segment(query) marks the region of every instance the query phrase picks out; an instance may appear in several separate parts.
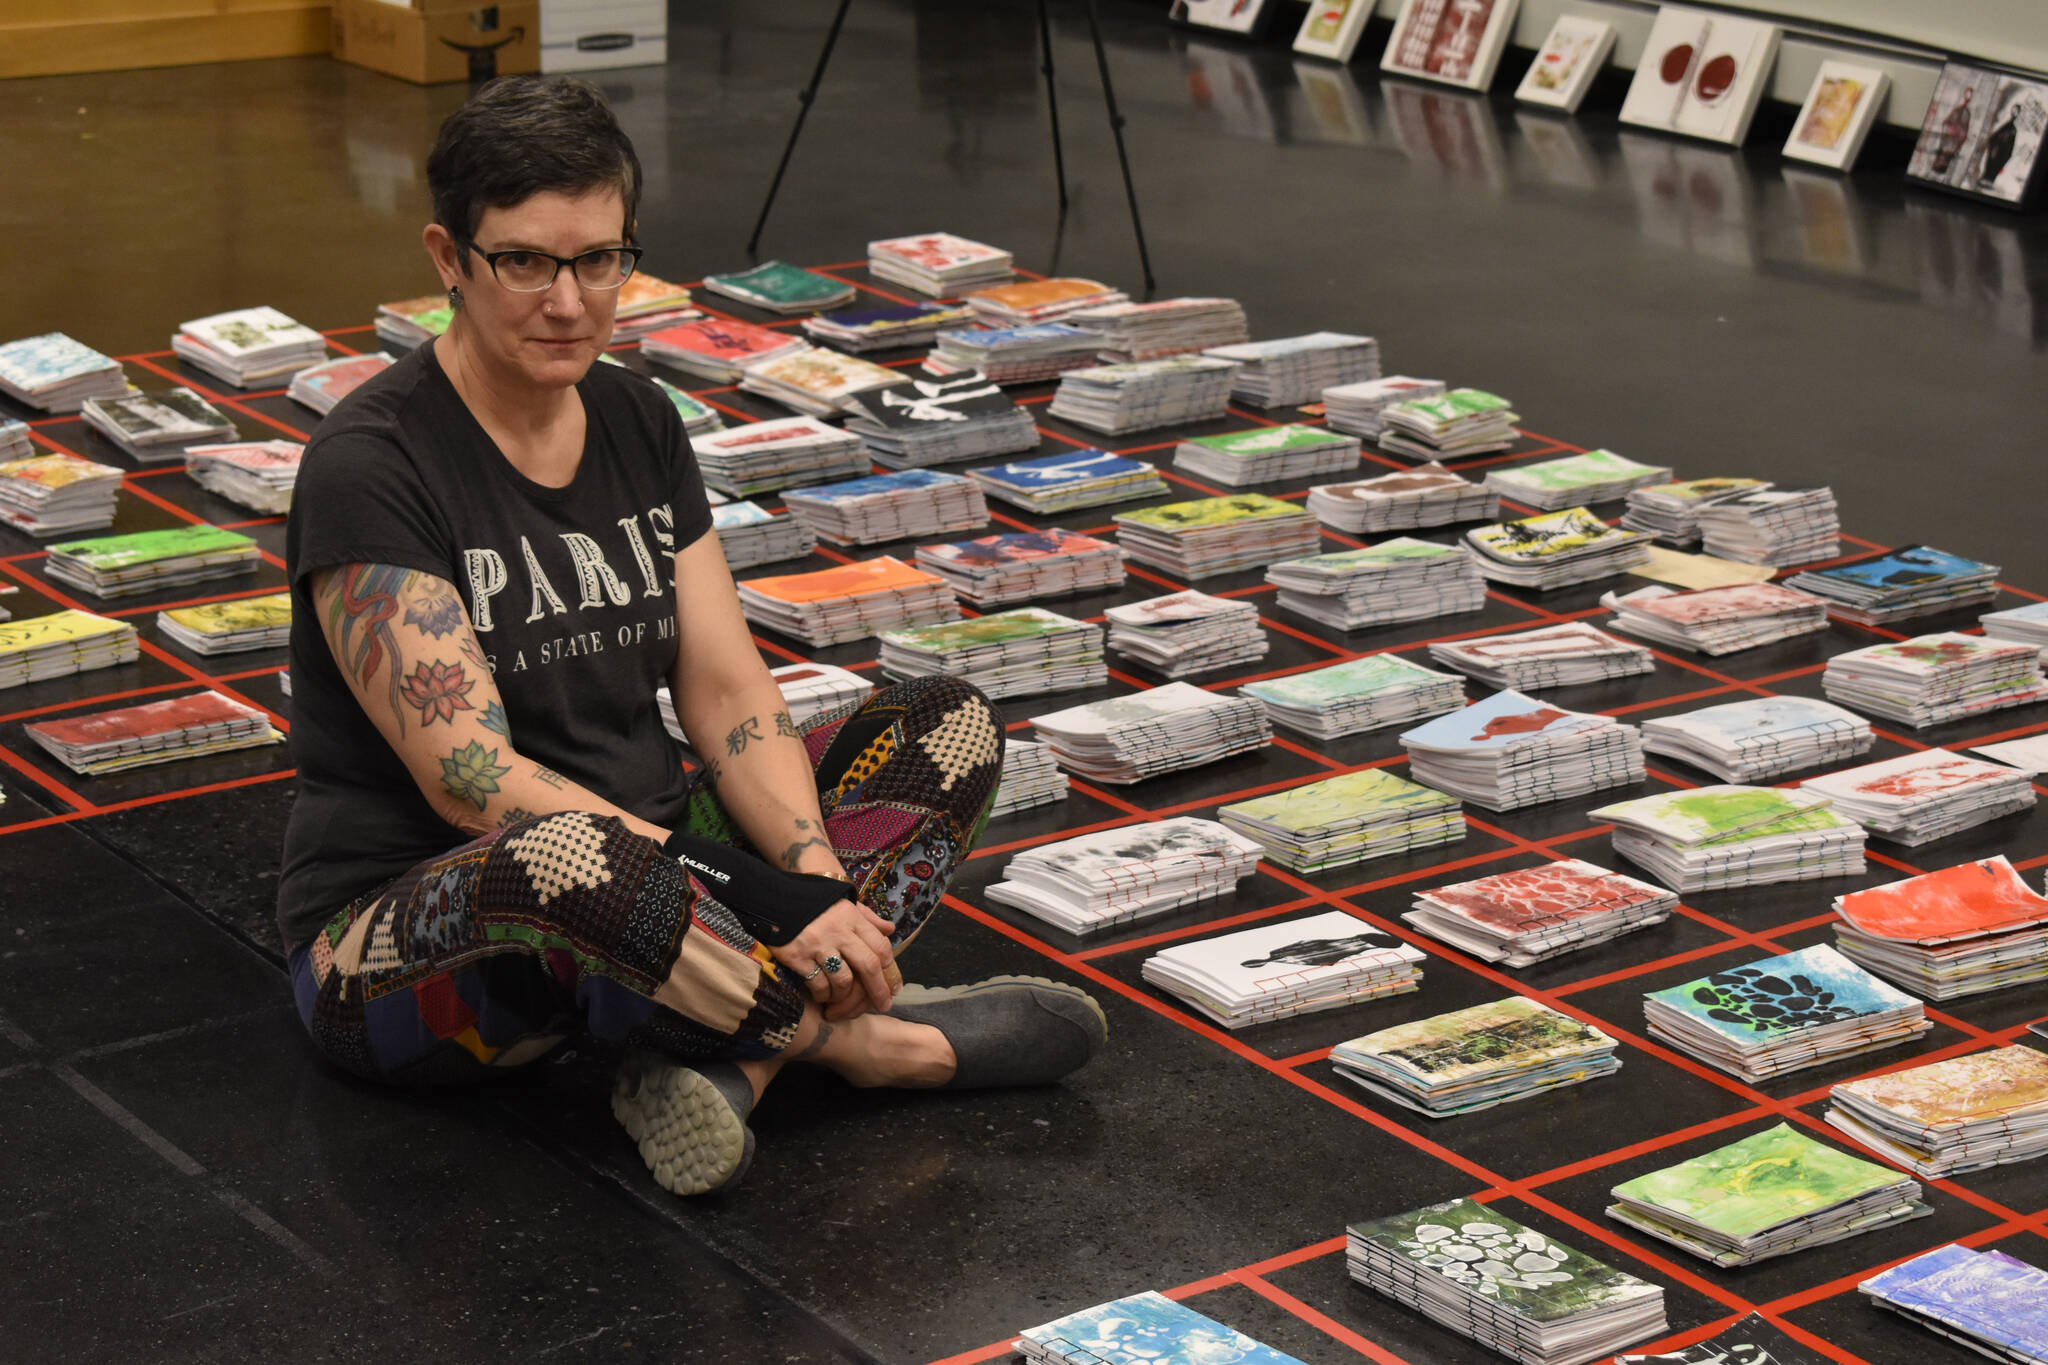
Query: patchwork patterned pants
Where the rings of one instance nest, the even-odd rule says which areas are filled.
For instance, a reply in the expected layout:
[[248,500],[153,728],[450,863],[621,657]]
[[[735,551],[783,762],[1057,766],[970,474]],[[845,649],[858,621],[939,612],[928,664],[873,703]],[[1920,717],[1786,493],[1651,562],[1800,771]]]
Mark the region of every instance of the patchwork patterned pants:
[[[429,861],[351,903],[291,959],[296,1003],[315,1044],[333,1063],[364,1077],[408,1085],[475,1081],[541,1056],[575,1031],[655,1049],[682,1061],[771,1057],[792,1042],[809,994],[696,878],[615,817],[568,811],[519,821]],[[862,903],[889,920],[898,952],[922,927],[981,831],[1001,772],[1000,718],[979,691],[957,679],[934,677],[896,683],[861,703],[816,716],[799,728],[814,767],[828,836]],[[692,775],[685,827],[753,851],[700,772]]]

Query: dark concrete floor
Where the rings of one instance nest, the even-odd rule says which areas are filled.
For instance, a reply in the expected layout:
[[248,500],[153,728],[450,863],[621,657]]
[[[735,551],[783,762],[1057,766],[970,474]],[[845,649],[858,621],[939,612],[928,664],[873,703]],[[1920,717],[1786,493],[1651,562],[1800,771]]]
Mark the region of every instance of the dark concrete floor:
[[[1617,1233],[1600,1214],[1610,1184],[1825,1102],[1825,1085],[1908,1056],[2008,1039],[2048,1008],[2038,988],[1954,1002],[1915,1046],[1750,1088],[1686,1062],[1643,1035],[1640,994],[1697,974],[1693,962],[1823,941],[1831,882],[1699,895],[1667,925],[1517,974],[1433,946],[1422,994],[1224,1036],[1141,982],[1142,945],[1231,916],[1340,905],[1384,924],[1451,862],[1495,871],[1556,851],[1612,862],[1578,802],[1480,820],[1460,846],[1299,879],[1269,868],[1223,899],[1087,944],[983,902],[1009,851],[1078,826],[1180,808],[1206,814],[1231,792],[1394,756],[1392,733],[1272,750],[1128,789],[1093,791],[994,824],[910,973],[937,982],[1017,970],[1089,983],[1111,1013],[1112,1052],[1067,1084],[1033,1093],[902,1097],[792,1073],[759,1111],[760,1160],[738,1193],[683,1203],[656,1189],[606,1112],[607,1056],[581,1046],[477,1096],[396,1095],[343,1080],[314,1061],[289,1014],[270,916],[290,757],[267,750],[88,780],[55,768],[21,725],[208,681],[290,717],[274,677],[282,651],[199,660],[155,633],[162,595],[115,602],[148,642],[137,664],[0,693],[0,1178],[0,1359],[364,1360],[410,1346],[437,1359],[816,1361],[987,1360],[1014,1331],[1099,1300],[1156,1286],[1309,1361],[1494,1359],[1347,1282],[1336,1243],[1346,1222],[1472,1193],[1665,1285],[1680,1339],[1760,1304],[1835,1361],[1967,1361],[1963,1350],[1900,1327],[1853,1293],[1860,1272],[1958,1236],[2048,1263],[2039,1163],[1936,1186],[1935,1217],[1745,1271],[1717,1272]],[[1574,120],[1390,82],[1167,29],[1152,5],[1106,3],[1104,19],[1160,292],[1238,296],[1261,337],[1328,327],[1377,334],[1391,371],[1438,375],[1512,397],[1533,434],[1513,456],[1598,445],[1679,469],[1833,483],[1848,530],[1874,545],[1926,542],[2000,563],[2019,592],[2048,592],[2034,508],[2047,399],[2048,229],[2042,220],[1905,189],[1903,140],[1880,134],[1854,177],[1804,173],[1777,159],[1788,111],[1767,109],[1743,154],[1617,130],[1611,84]],[[141,384],[183,374],[163,351],[180,318],[270,302],[360,349],[375,303],[426,291],[424,151],[461,94],[310,59],[0,83],[0,239],[10,248],[0,338],[60,328],[124,358]],[[1138,261],[1078,6],[1054,6],[1072,211],[1057,214],[1029,5],[857,4],[762,249],[813,266],[857,262],[871,237],[942,228],[1013,248],[1021,266],[1139,285]],[[831,5],[674,4],[671,65],[601,76],[651,173],[641,221],[652,271],[680,281],[737,265]],[[1363,1099],[1323,1058],[1336,1040],[1519,989],[1590,1011],[1625,1039],[1620,1075],[1441,1124]],[[1822,661],[1874,637],[1840,625],[1824,636],[1559,695],[1564,704],[1642,718],[1769,686],[1814,694]],[[159,466],[129,477],[119,530],[200,518],[247,526],[276,557],[283,534]],[[2028,814],[1916,851],[1884,844],[1865,884],[1997,852],[2048,863],[2048,815]],[[1444,625],[1336,635],[1272,616],[1270,670],[1420,644]],[[1504,591],[1454,629],[1511,629],[1596,611],[1597,585],[1541,596]],[[33,541],[0,529],[0,575],[17,616],[65,604]],[[1877,756],[2048,724],[2048,707],[1883,740]],[[250,437],[309,426],[305,411],[270,392],[234,408]],[[1126,589],[1056,603],[1077,616],[1169,589],[1135,574]],[[73,420],[38,427],[45,442],[125,462]],[[1081,697],[1006,702],[1012,723]],[[869,643],[818,652],[832,662],[867,663]],[[1050,445],[1093,437],[1046,420]],[[1200,585],[1257,591],[1251,573]]]

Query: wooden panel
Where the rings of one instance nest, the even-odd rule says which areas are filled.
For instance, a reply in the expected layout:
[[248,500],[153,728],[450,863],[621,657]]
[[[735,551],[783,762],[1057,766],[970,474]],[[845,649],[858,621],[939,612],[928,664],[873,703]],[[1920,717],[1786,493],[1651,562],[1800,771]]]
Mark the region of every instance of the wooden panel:
[[[330,41],[330,12],[327,0],[272,0],[260,5],[244,0],[223,0],[205,12],[188,11],[99,21],[0,25],[0,78],[176,65],[327,52]],[[148,0],[120,0],[132,9],[148,7]]]
[[324,7],[327,0],[5,0],[0,5],[0,33],[14,27],[98,23],[114,21],[215,16],[291,9]]

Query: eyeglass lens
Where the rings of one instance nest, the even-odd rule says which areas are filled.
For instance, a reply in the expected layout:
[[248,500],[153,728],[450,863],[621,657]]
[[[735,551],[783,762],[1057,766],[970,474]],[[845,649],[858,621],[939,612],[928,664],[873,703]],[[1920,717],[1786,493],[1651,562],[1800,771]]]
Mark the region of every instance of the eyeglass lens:
[[[560,263],[557,258],[536,252],[514,251],[493,254],[492,265],[499,283],[506,288],[518,292],[536,292],[550,287],[554,282]],[[599,249],[573,258],[574,275],[582,287],[594,290],[618,288],[631,273],[633,258],[629,253],[616,249]]]

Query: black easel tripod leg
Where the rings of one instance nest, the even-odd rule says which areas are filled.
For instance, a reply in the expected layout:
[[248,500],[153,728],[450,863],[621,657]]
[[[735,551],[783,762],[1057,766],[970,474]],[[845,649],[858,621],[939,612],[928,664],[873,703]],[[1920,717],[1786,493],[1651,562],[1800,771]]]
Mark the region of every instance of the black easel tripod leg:
[[787,168],[853,0],[841,0],[808,86],[798,96],[800,106],[799,113],[747,246],[750,255],[754,253]]
[[1123,136],[1124,120],[1118,109],[1104,47],[1099,28],[1096,0],[1084,0],[1110,124],[1115,140],[1140,257],[1147,297],[1156,288]]
[[1064,213],[1069,203],[1064,168],[1053,60],[1052,40],[1049,16],[1049,0],[1038,0],[1038,12],[1041,32],[1042,52],[1041,70],[1046,82],[1060,208]]

